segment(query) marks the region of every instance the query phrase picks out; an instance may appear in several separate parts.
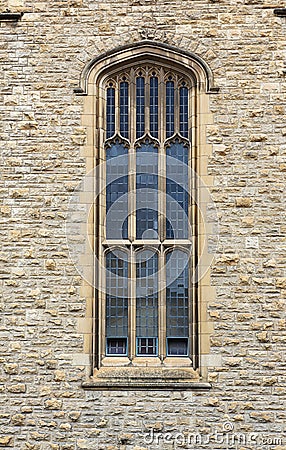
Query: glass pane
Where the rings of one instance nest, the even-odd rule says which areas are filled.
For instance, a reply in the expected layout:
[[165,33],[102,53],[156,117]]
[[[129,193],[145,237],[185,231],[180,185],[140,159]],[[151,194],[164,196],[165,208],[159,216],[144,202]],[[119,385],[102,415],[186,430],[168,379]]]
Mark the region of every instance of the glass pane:
[[166,239],[188,239],[191,230],[188,215],[189,203],[188,184],[189,180],[188,169],[188,156],[189,150],[188,145],[182,143],[177,139],[166,148],[166,197]]
[[138,138],[144,135],[145,131],[145,82],[143,77],[140,77],[136,78],[136,137]]
[[151,135],[155,137],[156,138],[158,138],[158,78],[156,77],[151,77],[150,82],[150,129]]
[[157,148],[147,139],[136,151],[136,235],[137,239],[156,239],[158,236],[158,155]]
[[107,350],[107,354],[125,354],[128,332],[128,263],[127,254],[118,250],[119,251],[108,252],[106,256],[106,328]]
[[157,350],[157,338],[137,338],[137,355],[157,355],[158,351]]
[[182,136],[188,138],[188,113],[189,115],[188,108],[188,88],[186,87],[181,87],[180,90],[180,132]]
[[173,135],[174,133],[174,82],[169,80],[166,84],[166,136],[167,138]]
[[107,338],[107,346],[106,351],[107,355],[126,355],[127,353],[127,338],[120,339],[112,338]]
[[168,338],[167,341],[167,354],[170,356],[187,356],[188,354],[188,339],[186,338]]
[[128,93],[129,87],[127,82],[121,82],[120,85],[120,132],[123,137],[128,138],[128,114],[129,110],[128,97]]
[[157,355],[158,323],[158,279],[157,275],[158,269],[158,255],[151,250],[144,250],[137,254],[136,263],[136,326],[137,348],[137,354],[144,355],[142,354]]
[[128,235],[128,164],[128,149],[117,139],[111,146],[106,148],[106,235],[107,239],[127,239]]
[[176,249],[166,255],[166,306],[167,334],[167,338],[171,337],[178,338],[188,338],[189,334],[189,271],[188,254],[180,250]]
[[107,90],[106,112],[106,132],[107,138],[109,138],[114,135],[115,131],[115,89],[111,87],[110,86]]

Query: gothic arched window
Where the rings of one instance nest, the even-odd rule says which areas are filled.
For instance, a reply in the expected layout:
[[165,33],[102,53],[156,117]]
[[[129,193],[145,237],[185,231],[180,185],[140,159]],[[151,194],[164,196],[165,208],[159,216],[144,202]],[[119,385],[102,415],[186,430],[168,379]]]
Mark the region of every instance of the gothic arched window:
[[101,335],[101,359],[110,356],[127,356],[131,361],[136,357],[159,357],[162,361],[167,357],[192,357],[193,318],[192,261],[194,241],[192,233],[192,179],[191,172],[192,150],[191,140],[192,132],[192,90],[193,80],[185,74],[155,62],[151,64],[140,64],[122,68],[108,77],[102,86],[104,92],[103,137],[100,159],[105,166],[100,210],[99,249],[103,256],[102,282],[105,286],[101,304],[101,316],[105,317]]
[[[96,202],[94,212],[94,242],[95,266],[93,283],[95,291],[92,313],[93,323],[92,355],[95,369],[105,375],[108,368],[121,367],[170,367],[188,367],[193,370],[199,368],[199,355],[207,352],[209,348],[205,338],[210,331],[202,304],[202,294],[208,287],[206,281],[200,284],[201,268],[209,263],[205,255],[201,212],[207,203],[207,199],[199,183],[197,175],[206,162],[208,149],[202,136],[210,118],[206,93],[214,92],[211,73],[207,65],[195,55],[181,53],[171,47],[145,42],[117,50],[93,61],[85,68],[83,85],[88,96],[84,121],[90,128],[88,149],[93,148],[94,155]],[[204,196],[204,204],[200,204],[200,196]]]

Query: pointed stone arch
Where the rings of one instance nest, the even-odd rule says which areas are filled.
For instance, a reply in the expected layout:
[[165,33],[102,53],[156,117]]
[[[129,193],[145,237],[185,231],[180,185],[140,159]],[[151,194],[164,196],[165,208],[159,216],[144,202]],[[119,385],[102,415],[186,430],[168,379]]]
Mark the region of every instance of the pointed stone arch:
[[206,93],[217,93],[219,89],[215,86],[213,74],[209,65],[199,56],[192,52],[183,50],[168,44],[145,40],[140,42],[122,46],[107,52],[96,57],[87,63],[83,70],[79,82],[79,86],[73,91],[80,95],[87,95],[89,90],[89,85],[93,85],[97,83],[99,77],[104,76],[105,73],[111,74],[114,67],[118,69],[121,64],[128,65],[132,65],[138,61],[142,62],[155,61],[160,62],[166,66],[170,60],[170,67],[176,67],[182,71],[187,71],[192,74],[195,85]]

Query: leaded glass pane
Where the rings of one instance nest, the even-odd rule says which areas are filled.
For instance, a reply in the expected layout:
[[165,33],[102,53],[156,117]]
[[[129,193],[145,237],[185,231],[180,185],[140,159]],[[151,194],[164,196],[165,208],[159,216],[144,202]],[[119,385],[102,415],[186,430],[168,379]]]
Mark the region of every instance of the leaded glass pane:
[[107,239],[127,239],[128,235],[128,164],[128,149],[117,139],[111,145],[106,148],[106,235]]
[[107,138],[109,138],[113,136],[115,132],[115,89],[112,87],[108,87],[110,88],[107,88],[106,111],[106,134]]
[[153,239],[158,237],[158,153],[157,149],[151,141],[147,140],[136,149],[136,235],[137,239]]
[[107,355],[120,355],[122,356],[127,354],[127,338],[107,338],[107,344],[106,348],[107,352]]
[[[189,271],[188,254],[175,247],[166,256],[166,285],[165,277],[158,279],[158,254],[144,247],[144,240],[153,239],[159,240],[159,233],[167,239],[180,239],[189,240],[191,236],[189,220],[189,142],[189,87],[180,74],[158,65],[153,68],[148,65],[127,69],[113,75],[113,79],[107,83],[106,93],[106,187],[106,240],[134,238],[133,231],[137,242],[130,246],[136,257],[136,307],[127,304],[134,287],[128,278],[128,267],[127,254],[119,250],[109,251],[106,255],[106,326],[106,355],[128,355],[128,339],[132,339],[132,347],[136,344],[136,354],[142,356],[158,356],[159,338],[166,337],[167,356],[187,356],[189,352],[189,294]],[[164,287],[166,306],[166,329],[158,334],[159,303],[158,285]],[[159,185],[159,157],[166,154],[166,187]],[[160,230],[158,222],[159,186],[166,190],[163,194],[160,204],[164,209],[161,214],[166,213],[166,222]],[[129,318],[136,318],[136,329],[128,336],[128,306],[133,311]],[[135,161],[124,142],[132,138],[131,123],[135,126],[134,139],[130,144],[130,148],[135,148],[136,156]],[[136,219],[133,230],[133,220],[128,220],[128,214],[134,206],[136,210]],[[162,142],[156,144],[159,137],[159,129],[164,131],[165,135]],[[100,239],[103,250],[110,242],[104,242],[103,235]],[[139,239],[144,250],[136,252]],[[137,186],[133,186],[133,175],[129,178],[129,172],[135,176]],[[166,248],[163,242],[159,250],[163,253]],[[135,187],[135,193],[127,192]],[[128,231],[128,221],[132,228]]]
[[188,138],[188,114],[189,116],[188,107],[189,102],[188,97],[188,88],[186,87],[181,87],[180,90],[180,132],[182,136]]
[[151,250],[145,250],[137,254],[136,263],[136,326],[137,348],[137,354],[140,355],[146,354],[151,355],[157,355],[158,324],[158,279],[157,275],[158,269],[158,255]]
[[174,133],[174,119],[175,115],[174,94],[174,82],[172,81],[167,81],[166,86],[166,138],[171,137]]
[[107,354],[125,354],[126,350],[128,331],[128,265],[127,254],[121,251],[109,251],[106,256],[106,328],[107,350]]
[[150,80],[150,132],[153,137],[158,138],[158,78],[153,76]]
[[129,108],[129,104],[128,100],[129,90],[128,82],[121,82],[120,85],[120,133],[123,137],[128,138],[128,134],[129,130],[128,131]]
[[189,202],[188,185],[189,182],[188,177],[188,155],[189,151],[188,146],[177,139],[166,148],[166,194],[167,198],[166,205],[166,235],[167,239],[188,239],[190,224],[189,225],[188,211]]
[[145,81],[143,77],[140,77],[136,78],[136,137],[138,138],[144,135],[145,131]]
[[167,355],[170,356],[187,356],[189,352],[188,345],[188,338],[167,338]]
[[166,309],[167,331],[167,338],[187,338],[189,334],[189,269],[188,254],[178,249],[175,249],[167,254],[166,261]]

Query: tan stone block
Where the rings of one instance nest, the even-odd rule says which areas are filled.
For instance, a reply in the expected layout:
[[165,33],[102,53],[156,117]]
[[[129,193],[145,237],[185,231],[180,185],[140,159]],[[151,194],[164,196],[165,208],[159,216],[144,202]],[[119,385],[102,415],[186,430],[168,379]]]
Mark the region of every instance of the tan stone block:
[[12,393],[20,394],[21,393],[25,393],[26,391],[26,385],[22,383],[17,383],[19,384],[9,385],[7,386],[7,390]]
[[281,278],[277,278],[276,281],[276,287],[284,289],[286,289],[286,277],[279,277]]
[[253,203],[253,200],[251,198],[247,197],[240,197],[235,199],[235,203],[237,207],[242,207],[247,208],[252,207]]
[[5,447],[12,447],[13,445],[13,437],[11,436],[4,436],[0,437],[0,446]]

